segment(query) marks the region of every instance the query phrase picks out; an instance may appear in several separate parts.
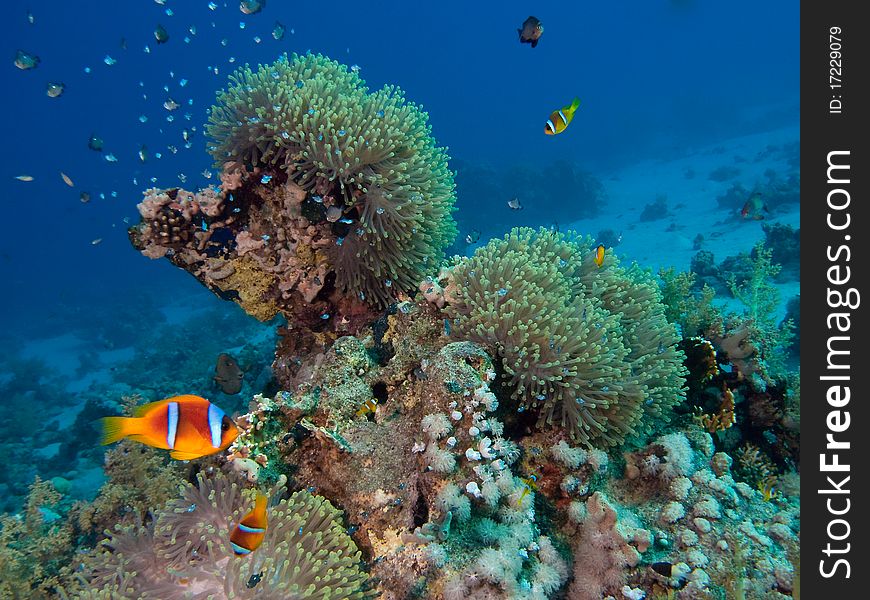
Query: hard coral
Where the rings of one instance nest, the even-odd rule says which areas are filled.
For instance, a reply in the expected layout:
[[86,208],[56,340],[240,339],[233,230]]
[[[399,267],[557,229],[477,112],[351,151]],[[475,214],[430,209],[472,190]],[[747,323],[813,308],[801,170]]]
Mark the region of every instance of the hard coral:
[[[303,216],[330,232],[333,241],[326,250],[339,289],[379,306],[389,303],[397,290],[411,290],[426,271],[435,268],[457,231],[450,215],[454,202],[454,183],[444,150],[435,145],[425,113],[412,102],[406,102],[402,91],[392,85],[370,94],[359,76],[338,63],[320,55],[286,56],[254,71],[247,66],[233,74],[229,88],[219,93],[216,105],[212,107],[207,132],[214,142],[210,149],[218,164],[230,163],[268,171],[285,170],[287,179],[322,203]],[[311,214],[323,212],[316,220]]]
[[591,241],[545,230],[518,229],[478,250],[472,258],[457,263],[448,276],[446,312],[451,321],[453,335],[490,347],[499,355],[519,410],[539,408],[539,424],[562,424],[574,439],[585,445],[616,445],[657,419],[666,421],[670,407],[684,398],[682,353],[675,348],[679,336],[667,322],[656,284],[638,268],[622,269],[610,253],[601,268],[594,264]]
[[199,474],[197,487],[188,485],[182,495],[159,513],[152,526],[119,528],[104,542],[102,550],[87,559],[80,589],[72,591],[72,598],[86,598],[108,591],[112,598],[263,598],[362,599],[372,596],[365,588],[367,577],[359,568],[359,552],[341,524],[340,512],[324,499],[300,490],[269,509],[269,525],[262,544],[251,557],[235,557],[229,543],[230,530],[253,506],[237,485],[221,475],[208,479]]

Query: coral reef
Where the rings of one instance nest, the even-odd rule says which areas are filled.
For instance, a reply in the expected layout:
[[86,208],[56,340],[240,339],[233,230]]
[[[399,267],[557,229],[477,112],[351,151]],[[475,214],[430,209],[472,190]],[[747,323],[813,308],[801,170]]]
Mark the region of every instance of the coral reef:
[[[247,236],[234,227],[238,256],[249,256],[249,268],[260,282],[260,295],[277,286],[284,295],[297,287],[308,303],[332,273],[337,289],[382,307],[399,291],[412,289],[425,272],[434,269],[457,232],[450,215],[454,201],[454,183],[444,150],[436,146],[427,123],[428,116],[392,85],[370,94],[358,74],[320,55],[286,56],[255,71],[246,66],[232,75],[230,88],[219,93],[216,105],[212,107],[207,132],[214,141],[210,152],[224,169],[223,192],[243,187],[236,199]],[[230,267],[222,262],[209,268],[222,274]],[[266,187],[250,191],[252,179]],[[251,192],[259,192],[260,199],[246,197]],[[236,268],[233,256],[222,257]]]
[[640,222],[648,222],[666,218],[666,217],[670,216],[667,203],[667,196],[662,194],[656,197],[654,201],[645,205],[639,217]]
[[[718,597],[743,589],[747,597],[785,598],[793,588],[793,557],[798,526],[794,476],[776,444],[762,437],[761,426],[782,435],[798,404],[793,395],[776,399],[769,385],[770,408],[783,401],[784,412],[763,412],[760,400],[747,397],[748,379],[738,382],[736,369],[714,371],[708,361],[706,385],[690,389],[690,404],[718,385],[720,407],[723,381],[734,386],[735,425],[723,433],[747,431],[757,454],[739,437],[721,440],[722,430],[710,436],[690,414],[678,415],[663,435],[611,450],[583,447],[565,428],[537,427],[535,410],[520,408],[496,345],[460,341],[462,316],[444,317],[459,302],[451,278],[471,267],[469,258],[427,285],[422,299],[400,302],[352,336],[342,336],[323,351],[298,355],[297,369],[278,378],[287,391],[255,396],[238,422],[242,432],[227,457],[164,465],[160,454],[131,444],[118,445],[107,464],[109,480],[96,503],[105,511],[57,508],[61,527],[79,539],[75,569],[40,576],[48,589],[60,587],[68,598],[288,597],[287,586],[318,571],[324,563],[303,559],[299,574],[286,569],[283,560],[318,540],[336,552],[335,578],[348,577],[335,597],[516,599],[673,597],[679,600]],[[605,334],[635,345],[647,335],[640,313],[654,315],[649,324],[664,330],[665,307],[647,275],[619,267],[610,253],[600,269],[591,262],[591,242],[551,232],[524,230],[489,245],[479,254],[481,275],[493,276],[498,250],[516,265],[530,264],[527,280],[540,284],[545,279],[531,277],[531,267],[550,273],[551,281],[567,281],[562,308],[576,301],[594,327],[600,316]],[[228,548],[229,530],[252,505],[253,487],[268,488],[273,499],[267,540],[247,559],[236,558]],[[659,356],[658,349],[641,358],[623,346],[622,359],[647,372],[658,367],[642,362]],[[542,269],[536,260],[514,262],[510,253],[558,265],[554,270]],[[499,283],[482,277],[473,281],[486,291]],[[335,588],[305,588],[318,598]],[[518,294],[521,270],[507,284]],[[149,486],[164,490],[146,500]],[[126,480],[114,472],[120,468],[132,473]],[[721,367],[715,352],[703,355]],[[66,558],[76,545],[65,541]]]
[[[676,599],[722,597],[736,597],[734,588],[741,587],[748,598],[780,598],[790,596],[795,576],[789,557],[797,549],[799,513],[796,497],[763,498],[762,491],[733,480],[729,455],[714,452],[710,435],[693,430],[668,434],[639,450],[625,455],[625,479],[613,481],[586,501],[586,509],[573,511],[580,527],[576,543],[585,573],[602,573],[604,577],[576,577],[573,589],[578,599],[617,595],[625,589],[672,591]],[[640,568],[611,570],[613,566],[638,564],[642,554]]]
[[759,193],[765,205],[772,213],[784,205],[800,203],[800,178],[798,168],[794,167],[785,178],[781,178],[775,171],[768,171],[765,175],[765,181],[757,182],[750,190],[739,182],[735,182],[724,192],[716,198],[717,205],[723,208],[733,209],[735,216],[753,192]]
[[0,598],[21,599],[40,599],[52,597],[55,590],[72,560],[75,549],[72,529],[59,513],[62,496],[53,482],[37,480],[32,484],[22,513],[16,515],[0,514]]
[[269,523],[262,545],[250,556],[236,557],[228,541],[231,528],[253,507],[250,498],[245,498],[238,485],[218,472],[210,478],[199,475],[196,486],[187,485],[179,498],[168,503],[149,525],[118,528],[104,541],[97,552],[85,559],[79,585],[71,590],[71,598],[90,598],[97,594],[123,599],[186,597],[197,598],[264,598],[361,599],[373,596],[366,590],[367,576],[359,567],[359,552],[341,524],[341,514],[327,500],[300,490],[269,508]]
[[761,224],[765,235],[764,246],[771,250],[771,262],[780,265],[781,270],[775,277],[775,281],[780,282],[799,281],[800,275],[800,227],[796,230],[789,225],[779,223]]
[[736,178],[740,173],[740,169],[730,165],[723,165],[716,168],[708,174],[708,179],[717,182],[723,182]]
[[[786,349],[790,343],[792,329],[794,325],[790,321],[777,322],[777,313],[780,302],[779,290],[771,283],[780,270],[780,266],[772,262],[772,251],[759,242],[753,249],[751,259],[751,268],[748,276],[743,283],[738,283],[737,276],[732,273],[727,280],[732,293],[744,306],[741,324],[731,330],[745,328],[748,332],[748,339],[759,355],[757,366],[763,377],[768,378],[785,372],[784,358]],[[744,352],[743,348],[737,349],[732,343],[732,353]],[[720,337],[724,343],[727,338],[726,334]],[[744,370],[745,375],[752,374]]]
[[657,286],[648,275],[637,268],[622,269],[611,252],[600,269],[594,262],[592,240],[573,238],[550,230],[514,229],[504,240],[493,240],[471,258],[458,263],[437,282],[423,283],[424,293],[436,285],[444,289],[445,310],[451,325],[452,335],[477,342],[498,354],[514,403],[520,411],[539,408],[539,424],[561,424],[580,444],[616,445],[657,419],[667,419],[668,409],[682,400],[682,354],[674,348],[679,338],[665,317]]

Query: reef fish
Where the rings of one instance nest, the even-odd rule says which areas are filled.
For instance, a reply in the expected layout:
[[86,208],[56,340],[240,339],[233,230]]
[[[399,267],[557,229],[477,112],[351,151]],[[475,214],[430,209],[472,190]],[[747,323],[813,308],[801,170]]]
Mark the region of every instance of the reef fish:
[[523,23],[522,28],[518,29],[519,39],[520,43],[529,43],[533,49],[535,48],[544,30],[543,26],[540,20],[533,16],[529,16]]
[[336,205],[333,205],[328,208],[326,212],[326,220],[331,223],[337,222],[343,215],[342,208]]
[[524,488],[522,493],[517,501],[517,506],[521,506],[523,500],[526,495],[533,491],[537,491],[537,481],[538,479],[536,475],[532,474],[529,477],[521,480],[523,484]]
[[221,389],[226,394],[233,395],[240,392],[244,375],[236,360],[231,356],[225,353],[221,353],[218,357],[215,369],[214,381]]
[[47,84],[46,91],[47,96],[52,98],[56,98],[62,95],[65,89],[65,84],[60,82],[51,82]]
[[238,556],[243,556],[251,553],[260,546],[264,538],[268,524],[267,511],[268,497],[258,491],[254,508],[242,518],[233,530],[230,536],[230,542],[234,553]]
[[553,112],[545,125],[545,134],[550,135],[555,135],[564,131],[573,119],[575,112],[579,106],[580,102],[579,98],[574,98],[571,104]]
[[88,148],[94,151],[98,152],[102,152],[104,143],[102,139],[97,136],[92,134],[88,141]]
[[284,36],[286,29],[284,25],[280,22],[276,21],[272,31],[272,37],[276,40],[281,40]]
[[769,212],[769,210],[763,201],[760,193],[755,191],[749,198],[744,205],[740,212],[742,219],[761,220],[765,218],[762,212]]
[[165,28],[162,25],[158,24],[154,31],[154,36],[158,44],[166,43],[169,39],[169,35]]
[[240,0],[240,11],[246,15],[255,14],[261,11],[265,6],[267,0]]
[[603,244],[599,244],[595,251],[594,261],[599,269],[603,264],[605,256],[605,247]]
[[356,413],[357,416],[362,416],[366,415],[370,413],[374,414],[377,408],[378,404],[376,398],[371,398],[365,402]]
[[18,180],[19,181],[26,182],[30,182],[34,181],[34,177],[29,175],[19,175],[14,178]]
[[225,449],[238,437],[239,431],[236,425],[221,409],[204,398],[193,395],[182,395],[146,404],[137,408],[132,417],[106,417],[102,419],[103,433],[101,442],[104,446],[126,438],[154,447],[171,450],[170,457],[179,460],[189,460],[216,453]]
[[473,244],[478,242],[480,238],[480,232],[476,230],[472,230],[465,236],[465,240],[467,244]]
[[523,208],[521,203],[518,197],[514,197],[514,198],[508,201],[507,203],[509,207],[510,208],[514,210],[520,210]]
[[70,187],[74,187],[74,183],[73,182],[69,176],[62,172],[60,172],[60,175],[65,184],[69,186]]
[[19,49],[16,53],[14,61],[15,66],[23,70],[29,70],[37,67],[40,62],[40,58],[35,55]]

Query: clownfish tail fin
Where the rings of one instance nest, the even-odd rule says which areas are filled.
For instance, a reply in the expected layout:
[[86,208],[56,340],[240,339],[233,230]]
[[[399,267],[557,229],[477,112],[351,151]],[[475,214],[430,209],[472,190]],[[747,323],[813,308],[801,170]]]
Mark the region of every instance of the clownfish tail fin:
[[126,417],[105,417],[100,420],[102,427],[102,434],[100,443],[103,445],[111,444],[120,440],[127,436],[129,432],[128,422],[131,420]]

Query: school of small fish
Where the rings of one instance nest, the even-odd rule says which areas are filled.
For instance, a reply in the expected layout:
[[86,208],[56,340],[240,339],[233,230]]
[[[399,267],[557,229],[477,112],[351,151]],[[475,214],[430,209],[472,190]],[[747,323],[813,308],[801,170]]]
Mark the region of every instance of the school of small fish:
[[[143,101],[157,100],[164,111],[161,119],[153,109],[138,115],[138,124],[156,123],[156,133],[165,137],[165,151],[149,152],[147,144],[141,143],[131,152],[138,160],[132,161],[139,164],[151,164],[152,157],[158,161],[166,154],[177,154],[180,149],[193,149],[197,127],[186,124],[195,117],[190,110],[194,106],[193,91],[181,98],[182,90],[188,91],[188,84],[195,79],[191,77],[176,77],[175,71],[169,71],[169,82],[159,86],[165,94],[148,93],[145,80],[138,82]],[[174,54],[178,53],[181,44],[190,44],[195,41],[198,31],[197,25],[179,26],[178,17],[166,0],[154,0],[161,13],[150,24],[150,42],[140,48],[147,55],[157,54],[160,47],[174,48]],[[87,148],[100,154],[107,164],[123,163],[128,153],[124,148],[112,148],[99,133],[93,133],[87,140]],[[123,69],[130,36],[124,35],[115,38],[118,42],[100,53],[102,64],[113,69]],[[18,48],[14,54],[13,63],[18,70],[41,72],[42,58],[30,49]],[[250,39],[255,44],[260,44],[270,37],[278,43],[288,34],[295,34],[295,28],[289,28],[275,19],[270,26],[263,22],[265,28],[260,35],[252,35]],[[267,0],[241,0],[237,5],[241,14],[257,20],[263,18],[258,14],[266,12]],[[70,93],[65,81],[53,79],[44,83],[45,95],[60,102]],[[229,3],[208,2],[205,8],[209,13],[226,10]],[[38,30],[38,18],[32,11],[28,10],[25,15],[26,23]],[[186,123],[179,132],[180,143],[165,136],[174,135],[172,128],[174,123]],[[78,197],[82,204],[89,204],[93,196],[90,191],[78,190]],[[216,76],[224,74],[220,64],[208,65],[208,72]],[[28,174],[19,174],[14,179],[27,183],[35,181],[35,176]],[[61,179],[66,186],[76,188],[73,180],[61,170]],[[117,191],[94,193],[93,198],[117,197]],[[219,39],[221,47],[228,47],[231,39],[210,37],[209,39]],[[82,69],[86,75],[94,74],[97,70],[86,64]],[[137,187],[143,174],[138,172],[130,178]],[[180,182],[186,182],[189,176],[183,172],[176,175]],[[212,179],[213,173],[207,169],[200,174],[206,179]],[[86,86],[76,85],[77,93],[87,93]],[[223,58],[230,64],[236,63],[235,55]],[[102,243],[101,237],[90,241],[91,246]],[[247,24],[243,21],[238,23],[239,30],[246,30]],[[157,176],[146,177],[153,184],[157,183]],[[211,28],[218,29],[218,23],[210,20]]]

